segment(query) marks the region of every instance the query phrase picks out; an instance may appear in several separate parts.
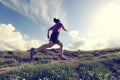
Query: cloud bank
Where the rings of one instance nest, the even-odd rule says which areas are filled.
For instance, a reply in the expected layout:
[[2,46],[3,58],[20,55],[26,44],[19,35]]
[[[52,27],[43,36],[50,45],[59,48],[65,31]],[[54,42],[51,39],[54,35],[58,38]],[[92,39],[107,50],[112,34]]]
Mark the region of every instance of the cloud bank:
[[68,48],[71,49],[76,50],[76,49],[93,50],[99,49],[110,48],[120,47],[120,1],[118,0],[113,0],[115,1],[111,1],[105,4],[95,11],[93,15],[91,20],[91,24],[89,29],[85,36],[80,37],[79,34],[80,34],[78,30],[74,30],[69,32],[69,36],[70,35],[72,39],[72,43],[68,45]]
[[[73,50],[80,49],[88,50],[99,49],[116,47],[120,47],[120,42],[119,44],[120,38],[120,21],[120,1],[118,0],[112,0],[105,4],[100,7],[95,11],[93,13],[89,30],[88,31],[85,36],[79,36],[80,32],[77,30],[73,30],[69,32],[70,37],[72,38],[72,42],[67,46],[70,50],[75,49]],[[65,22],[66,12],[63,10],[62,5],[62,0],[59,1],[59,2],[56,0],[52,0],[52,2],[49,0],[10,0],[0,0],[2,3],[11,9],[27,17],[36,22],[42,20],[43,20],[49,23],[51,20],[51,18],[56,17],[63,19],[62,21]],[[3,24],[0,25],[3,26],[13,26],[5,29],[7,32],[3,31],[5,30],[1,28],[2,29],[0,33],[0,41],[1,43],[0,48],[3,50],[8,49],[6,50],[19,49],[26,49],[32,45],[36,44],[37,46],[39,43],[39,41],[33,40],[26,40],[24,36],[19,32],[15,31],[15,27],[10,24],[9,25]],[[18,45],[17,47],[15,46],[20,44],[18,43],[21,43],[19,47]],[[7,34],[5,33],[9,33],[9,35]]]
[[1,0],[0,2],[1,2],[6,6],[15,11],[29,18],[35,22],[38,22],[42,20],[48,22],[46,23],[50,23],[51,19],[53,19],[55,17],[59,18],[64,22],[66,22],[66,13],[63,8],[62,5],[62,0],[59,0],[59,2],[56,0],[51,0],[53,1],[49,0]]
[[0,24],[0,50],[4,51],[5,50],[26,50],[31,48],[32,47],[36,47],[40,46],[40,41],[36,40],[29,40],[27,35],[24,35],[19,32],[20,31],[15,31],[15,27],[11,24]]

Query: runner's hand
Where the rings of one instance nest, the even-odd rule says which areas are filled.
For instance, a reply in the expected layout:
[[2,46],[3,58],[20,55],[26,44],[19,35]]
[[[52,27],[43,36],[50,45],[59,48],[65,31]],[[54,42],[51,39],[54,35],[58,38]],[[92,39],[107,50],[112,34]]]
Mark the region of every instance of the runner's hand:
[[49,39],[49,35],[47,35],[48,40]]

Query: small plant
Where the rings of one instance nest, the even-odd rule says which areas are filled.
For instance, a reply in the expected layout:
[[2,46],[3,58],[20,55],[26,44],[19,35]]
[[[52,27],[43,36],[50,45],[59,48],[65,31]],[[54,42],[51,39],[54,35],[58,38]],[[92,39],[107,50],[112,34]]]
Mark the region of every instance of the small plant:
[[[47,51],[43,53],[42,52],[39,54],[35,55],[33,60],[31,63],[29,57],[29,52],[23,51],[14,51],[11,53],[12,52],[3,51],[5,52],[0,52],[0,80],[120,80],[120,55],[118,51],[120,51],[120,49],[106,49],[104,50],[85,51],[78,50],[80,51],[64,51],[66,57],[71,58],[67,60],[59,60],[58,53],[50,52],[51,50],[48,52]],[[3,73],[2,70],[5,70]]]

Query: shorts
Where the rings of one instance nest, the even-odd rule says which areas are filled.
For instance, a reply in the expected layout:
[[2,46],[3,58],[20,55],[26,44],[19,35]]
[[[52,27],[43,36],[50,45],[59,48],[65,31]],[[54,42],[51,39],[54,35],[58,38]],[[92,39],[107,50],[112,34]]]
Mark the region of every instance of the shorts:
[[50,35],[50,40],[48,41],[52,41],[54,44],[58,44],[59,42],[58,38],[59,36],[59,32],[52,32],[51,37]]

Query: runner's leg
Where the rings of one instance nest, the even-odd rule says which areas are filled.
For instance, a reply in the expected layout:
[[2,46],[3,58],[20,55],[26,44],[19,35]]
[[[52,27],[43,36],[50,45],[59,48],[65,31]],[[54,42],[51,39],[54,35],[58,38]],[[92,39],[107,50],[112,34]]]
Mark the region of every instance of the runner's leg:
[[68,59],[64,56],[63,51],[63,45],[60,41],[58,44],[60,47],[60,53],[59,57],[63,60],[67,60]]
[[46,49],[47,48],[49,48],[53,46],[55,44],[51,41],[47,44],[45,44],[41,46],[38,48],[37,49],[38,52]]
[[63,45],[60,41],[58,44],[60,47],[60,55],[63,55]]

